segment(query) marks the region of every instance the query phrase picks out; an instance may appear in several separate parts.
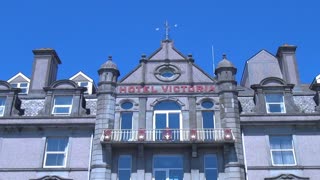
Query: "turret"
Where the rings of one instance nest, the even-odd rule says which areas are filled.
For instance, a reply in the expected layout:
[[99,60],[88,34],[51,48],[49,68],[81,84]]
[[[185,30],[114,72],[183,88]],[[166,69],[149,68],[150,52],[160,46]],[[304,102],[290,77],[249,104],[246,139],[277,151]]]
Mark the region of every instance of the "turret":
[[99,70],[98,69],[99,77],[99,82],[98,87],[99,85],[99,91],[104,91],[102,92],[109,91],[113,91],[117,82],[118,76],[119,78],[120,73],[118,69],[116,64],[112,61],[112,56],[109,56],[107,61],[103,64],[101,66]]

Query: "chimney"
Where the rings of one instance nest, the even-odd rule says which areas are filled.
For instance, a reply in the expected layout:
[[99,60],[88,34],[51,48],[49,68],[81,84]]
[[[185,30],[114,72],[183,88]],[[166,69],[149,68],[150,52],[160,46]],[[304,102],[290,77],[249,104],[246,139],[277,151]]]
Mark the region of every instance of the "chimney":
[[298,68],[296,60],[296,56],[295,52],[297,47],[292,45],[284,44],[278,48],[277,55],[276,55],[278,59],[279,63],[283,76],[284,79],[287,83],[292,84],[298,85],[300,84],[300,80]]
[[30,87],[30,93],[35,94],[39,93],[44,94],[43,87],[49,86],[52,82],[56,81],[57,76],[58,66],[61,62],[55,50],[50,48],[40,48],[42,49],[37,49],[33,50],[34,56],[32,75]]

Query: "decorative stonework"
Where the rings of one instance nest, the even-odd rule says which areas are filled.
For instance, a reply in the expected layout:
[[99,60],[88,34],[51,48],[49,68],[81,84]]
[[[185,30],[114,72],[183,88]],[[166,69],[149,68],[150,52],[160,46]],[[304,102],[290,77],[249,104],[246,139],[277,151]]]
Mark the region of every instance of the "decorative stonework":
[[308,180],[311,178],[301,177],[291,174],[282,174],[280,175],[275,177],[265,178],[265,180]]
[[97,105],[97,99],[86,99],[86,109],[90,109],[90,115],[96,115]]
[[40,178],[34,179],[29,179],[32,180],[71,180],[73,179],[58,177],[60,176],[45,176]]
[[253,113],[253,110],[255,106],[253,99],[253,97],[238,97],[239,100],[241,105],[242,111],[242,113]]
[[43,109],[44,105],[44,99],[42,100],[22,100],[22,103],[21,108],[25,109],[25,113],[24,116],[36,116],[38,115],[40,110]]
[[314,113],[315,111],[315,109],[316,105],[314,101],[313,96],[295,96],[293,97],[294,101],[294,102],[302,113]]

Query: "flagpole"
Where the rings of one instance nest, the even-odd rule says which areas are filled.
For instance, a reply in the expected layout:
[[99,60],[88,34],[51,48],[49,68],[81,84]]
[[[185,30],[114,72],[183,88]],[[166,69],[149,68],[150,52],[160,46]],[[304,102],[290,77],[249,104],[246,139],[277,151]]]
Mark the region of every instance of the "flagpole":
[[212,44],[212,56],[213,70],[213,75],[215,72],[215,65],[214,52],[214,48]]

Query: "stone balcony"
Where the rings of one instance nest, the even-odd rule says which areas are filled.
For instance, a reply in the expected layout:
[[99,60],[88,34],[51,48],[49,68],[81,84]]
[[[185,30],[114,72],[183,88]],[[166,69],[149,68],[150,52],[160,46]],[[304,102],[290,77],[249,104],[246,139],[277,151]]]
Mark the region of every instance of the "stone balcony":
[[233,133],[231,129],[224,128],[214,129],[170,129],[141,129],[137,130],[125,129],[105,129],[101,137],[101,143],[217,143],[234,142],[234,137]]

